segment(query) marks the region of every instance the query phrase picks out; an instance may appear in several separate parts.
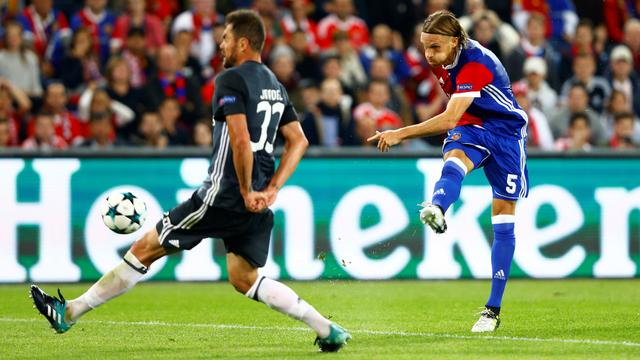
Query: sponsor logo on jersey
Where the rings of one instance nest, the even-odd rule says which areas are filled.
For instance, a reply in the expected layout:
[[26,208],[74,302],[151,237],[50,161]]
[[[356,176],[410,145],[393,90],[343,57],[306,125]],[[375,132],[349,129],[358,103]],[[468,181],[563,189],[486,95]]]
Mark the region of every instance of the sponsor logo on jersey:
[[468,90],[472,90],[474,85],[466,83],[468,84],[459,84],[458,87],[458,91]]
[[461,134],[456,132],[456,133],[451,134],[450,138],[451,138],[452,141],[456,141],[460,139],[461,138]]

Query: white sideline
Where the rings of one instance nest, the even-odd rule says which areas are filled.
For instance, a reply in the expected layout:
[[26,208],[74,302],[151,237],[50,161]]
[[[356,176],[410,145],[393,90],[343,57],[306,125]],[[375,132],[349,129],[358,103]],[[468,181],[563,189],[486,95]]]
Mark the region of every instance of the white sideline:
[[[525,337],[493,336],[482,335],[476,336],[439,333],[371,330],[363,329],[351,329],[350,332],[356,334],[381,335],[407,337],[421,337],[455,339],[464,339],[475,340],[473,339],[508,341],[527,342],[554,343],[586,344],[591,345],[604,345],[617,346],[640,347],[640,342],[586,339],[535,338]],[[96,320],[88,320],[80,322],[83,324],[93,324],[127,326],[153,326],[176,327],[206,328],[219,329],[263,330],[300,331],[310,332],[310,328],[304,327],[257,326],[234,324],[215,324],[191,323],[143,322],[106,321]],[[45,320],[39,319],[13,318],[4,318],[0,317],[0,322],[42,322]]]

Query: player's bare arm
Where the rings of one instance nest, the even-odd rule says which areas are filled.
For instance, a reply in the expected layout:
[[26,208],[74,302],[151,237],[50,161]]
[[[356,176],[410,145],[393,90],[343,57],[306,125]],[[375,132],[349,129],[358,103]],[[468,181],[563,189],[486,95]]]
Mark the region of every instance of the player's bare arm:
[[254,212],[258,212],[264,209],[264,197],[261,193],[253,192],[252,185],[253,153],[250,144],[250,139],[247,126],[246,115],[242,114],[233,114],[226,117],[227,124],[229,131],[230,142],[233,154],[233,160],[234,166],[238,179],[240,191],[244,199],[247,210]]
[[445,111],[438,115],[422,123],[409,126],[398,129],[381,132],[377,132],[374,136],[370,137],[367,141],[378,141],[378,149],[382,152],[388,151],[390,147],[399,143],[403,140],[419,137],[424,137],[438,135],[446,132],[454,128],[462,116],[473,101],[473,97],[456,97],[450,100]]
[[267,206],[271,206],[275,202],[278,191],[285,183],[294,171],[302,158],[309,144],[300,124],[297,120],[280,127],[280,132],[285,141],[282,155],[280,159],[280,163],[270,183],[264,192],[266,196]]

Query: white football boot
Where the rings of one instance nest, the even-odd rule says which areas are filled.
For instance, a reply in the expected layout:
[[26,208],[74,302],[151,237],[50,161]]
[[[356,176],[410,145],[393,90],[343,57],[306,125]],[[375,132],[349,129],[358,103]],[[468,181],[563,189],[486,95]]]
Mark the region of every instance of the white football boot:
[[447,229],[447,227],[443,211],[439,206],[426,202],[422,202],[424,203],[418,205],[423,207],[420,211],[420,219],[422,223],[430,227],[435,233],[439,234],[444,233]]
[[491,309],[485,308],[481,313],[478,321],[474,325],[471,330],[473,333],[491,332],[495,331],[500,325],[500,319],[499,315],[496,315]]

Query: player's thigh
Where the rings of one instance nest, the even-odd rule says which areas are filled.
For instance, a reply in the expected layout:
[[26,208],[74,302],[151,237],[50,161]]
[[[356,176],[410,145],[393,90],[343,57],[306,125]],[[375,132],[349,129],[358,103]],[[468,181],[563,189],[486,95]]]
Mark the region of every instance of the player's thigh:
[[156,224],[159,245],[169,251],[184,250],[189,250],[196,246],[205,238],[212,237],[216,237],[215,231],[221,226],[222,220],[217,217],[214,209],[210,207],[201,200],[195,192],[190,198],[174,207],[168,212],[164,214],[163,219]]
[[461,126],[453,129],[449,132],[443,146],[444,160],[454,157],[460,159],[467,168],[467,173],[477,168],[482,167],[487,160],[491,155],[484,143],[485,130],[471,126]]
[[256,268],[262,267],[266,264],[273,225],[273,213],[269,210],[265,212],[257,214],[251,214],[246,220],[242,231],[228,236],[224,236],[223,240],[227,253],[233,253],[242,257],[250,264]]
[[491,158],[484,167],[485,174],[492,188],[494,198],[509,201],[515,201],[528,195],[528,171],[526,165],[526,156],[523,141],[513,140],[497,140],[497,144],[494,144]]

